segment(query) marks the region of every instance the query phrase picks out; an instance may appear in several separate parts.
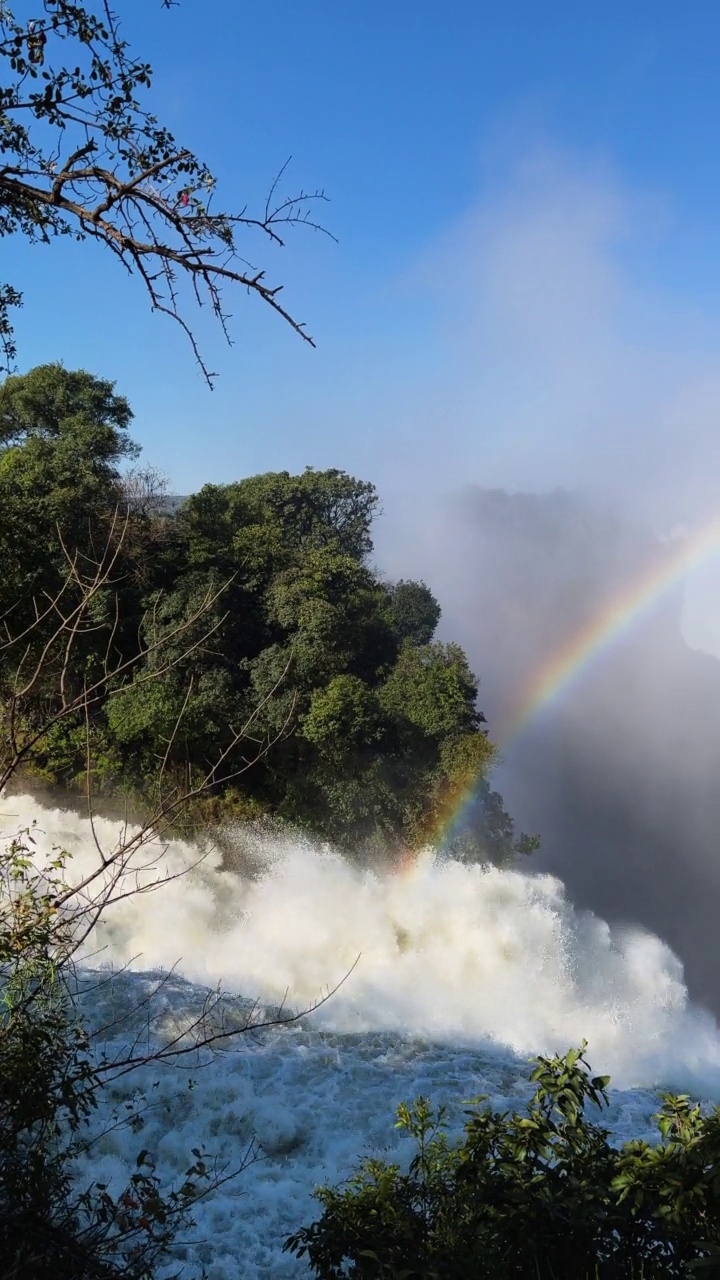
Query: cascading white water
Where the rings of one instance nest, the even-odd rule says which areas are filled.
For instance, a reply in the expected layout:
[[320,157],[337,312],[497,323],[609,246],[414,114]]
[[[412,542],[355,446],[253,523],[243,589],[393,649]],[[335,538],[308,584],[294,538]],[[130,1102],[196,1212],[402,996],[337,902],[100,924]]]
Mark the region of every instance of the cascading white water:
[[[305,1008],[354,968],[331,1000],[298,1027],[269,1033],[259,1045],[240,1038],[236,1052],[204,1070],[193,1108],[174,1100],[165,1118],[160,1107],[149,1122],[150,1137],[171,1173],[204,1134],[231,1158],[254,1129],[264,1143],[269,1159],[239,1181],[248,1213],[239,1214],[231,1191],[202,1213],[216,1245],[204,1254],[218,1280],[234,1275],[241,1254],[246,1276],[300,1275],[303,1269],[278,1253],[281,1237],[313,1213],[307,1197],[312,1183],[345,1175],[357,1156],[392,1141],[392,1113],[397,1102],[423,1091],[460,1109],[461,1100],[481,1091],[514,1106],[522,1096],[528,1056],[589,1041],[592,1068],[609,1072],[618,1087],[610,1122],[622,1134],[644,1132],[656,1102],[653,1087],[684,1088],[707,1098],[720,1096],[720,1034],[713,1018],[690,1004],[678,960],[661,940],[639,930],[617,930],[571,906],[558,879],[439,861],[429,852],[404,874],[363,871],[333,851],[299,839],[264,837],[244,842],[245,875],[223,869],[216,851],[179,879],[113,907],[91,939],[92,964],[127,965],[137,973],[123,999],[148,982],[142,974],[173,966],[192,984],[221,985],[234,993]],[[74,876],[97,864],[97,851],[88,822],[68,811],[41,809],[30,798],[5,798],[2,825],[7,834],[37,819],[37,845],[70,849]],[[121,1179],[138,1142],[116,1134],[102,1141],[94,1159],[106,1178]],[[192,846],[174,841],[146,879],[194,865],[199,854]],[[179,980],[163,992],[178,1016],[198,992]],[[118,827],[101,819],[95,826],[104,848],[115,845]],[[179,1077],[165,1071],[159,1098],[177,1094]]]
[[[176,965],[185,978],[274,1002],[286,996],[294,1006],[305,1007],[340,980],[357,961],[352,974],[314,1019],[314,1026],[345,1033],[385,1030],[453,1044],[478,1044],[488,1040],[522,1054],[561,1049],[588,1038],[596,1060],[622,1084],[644,1084],[693,1073],[710,1089],[720,1074],[720,1040],[714,1019],[689,1005],[680,962],[658,938],[636,929],[615,930],[591,915],[574,911],[556,878],[439,861],[427,852],[409,871],[385,875],[359,869],[337,853],[300,839],[257,838],[253,845],[258,871],[247,878],[221,868],[219,853],[211,852],[200,866],[151,893],[122,901],[103,919],[90,944],[96,962],[148,971]],[[66,811],[40,809],[26,798],[12,798],[21,827],[38,818],[38,848],[60,845],[73,852],[71,875],[81,875],[98,860],[88,821]],[[147,881],[198,862],[198,850],[180,841],[171,843]],[[114,847],[118,827],[102,819],[95,826],[104,848]]]

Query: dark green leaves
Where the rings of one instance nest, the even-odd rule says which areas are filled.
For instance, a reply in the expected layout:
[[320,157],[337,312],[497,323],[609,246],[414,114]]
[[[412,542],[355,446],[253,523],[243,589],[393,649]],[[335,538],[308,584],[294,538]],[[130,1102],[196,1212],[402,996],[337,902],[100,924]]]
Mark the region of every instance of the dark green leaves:
[[[121,463],[136,451],[126,432],[133,413],[110,381],[52,364],[6,381],[0,391],[0,550],[4,571],[0,600],[12,635],[31,625],[32,652],[42,653],[55,622],[52,608],[41,625],[32,622],[59,590],[71,602],[78,590],[68,566],[87,572],[107,553],[112,569],[72,632],[71,659],[58,644],[45,655],[43,674],[13,714],[27,732],[58,707],[58,679],[74,696],[90,682],[96,689],[88,715],[62,715],[32,748],[32,766],[54,782],[85,785],[89,766],[95,788],[120,788],[146,800],[152,794],[160,761],[166,788],[191,788],[220,760],[213,774],[213,812],[268,812],[355,851],[390,852],[424,843],[454,795],[473,792],[479,800],[455,855],[506,862],[518,852],[511,820],[485,780],[495,755],[476,705],[477,683],[460,646],[429,642],[440,609],[423,583],[386,584],[368,562],[377,495],[373,486],[336,469],[260,475],[226,485],[207,486],[172,511],[141,473],[120,474]],[[19,642],[0,663],[0,694],[12,700],[16,677],[11,658],[29,661]]]
[[718,1275],[720,1224],[717,1163],[720,1156],[720,1110],[704,1115],[684,1097],[666,1097],[659,1121],[662,1142],[635,1141],[618,1148],[609,1143],[608,1131],[587,1118],[587,1109],[607,1106],[607,1076],[591,1077],[584,1046],[561,1057],[539,1058],[531,1077],[537,1087],[526,1113],[498,1113],[479,1098],[468,1110],[463,1141],[449,1144],[444,1131],[444,1116],[423,1097],[398,1109],[398,1126],[414,1139],[416,1150],[406,1169],[376,1159],[366,1160],[343,1188],[323,1188],[316,1194],[323,1212],[317,1221],[289,1238],[284,1248],[307,1259],[317,1280],[365,1280],[406,1275],[461,1280],[668,1280],[693,1274]]

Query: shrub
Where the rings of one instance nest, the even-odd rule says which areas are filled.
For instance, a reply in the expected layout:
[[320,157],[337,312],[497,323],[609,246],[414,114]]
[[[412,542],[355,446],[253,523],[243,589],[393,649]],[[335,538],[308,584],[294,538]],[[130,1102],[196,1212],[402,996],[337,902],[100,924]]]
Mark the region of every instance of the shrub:
[[107,1066],[97,1054],[79,1015],[73,957],[86,915],[82,909],[62,910],[66,855],[60,852],[42,866],[33,859],[32,833],[26,830],[0,849],[0,1280],[149,1280],[159,1263],[170,1260],[176,1235],[191,1223],[191,1206],[223,1180],[197,1150],[181,1183],[164,1188],[155,1172],[149,1151],[140,1151],[128,1184],[112,1195],[108,1186],[97,1182],[85,1187],[76,1177],[75,1162],[88,1148],[87,1120],[99,1101]]
[[657,1144],[638,1139],[617,1147],[609,1141],[609,1131],[585,1117],[588,1105],[599,1110],[608,1104],[608,1077],[590,1075],[584,1045],[563,1057],[539,1058],[530,1078],[537,1088],[525,1114],[494,1112],[483,1097],[468,1105],[462,1141],[448,1141],[443,1108],[435,1111],[424,1097],[399,1108],[397,1126],[414,1140],[416,1151],[407,1168],[376,1159],[365,1160],[343,1188],[317,1190],[322,1215],[285,1241],[285,1249],[306,1260],[319,1280],[476,1280],[632,1280],[720,1273],[720,1108],[706,1113],[686,1096],[662,1095]]

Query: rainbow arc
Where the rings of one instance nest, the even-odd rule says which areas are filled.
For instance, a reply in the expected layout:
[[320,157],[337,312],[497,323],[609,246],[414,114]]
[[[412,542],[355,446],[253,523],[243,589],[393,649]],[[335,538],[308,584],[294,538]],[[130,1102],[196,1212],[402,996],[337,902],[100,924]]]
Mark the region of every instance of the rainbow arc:
[[[670,592],[685,581],[691,572],[720,553],[720,519],[716,517],[689,537],[671,543],[652,565],[625,585],[551,653],[531,676],[517,702],[499,746],[500,751],[509,749],[546,709],[556,703],[569,688],[578,681],[593,663],[601,660]],[[433,845],[441,844],[460,828],[477,796],[479,780],[476,776],[448,795],[428,840]]]

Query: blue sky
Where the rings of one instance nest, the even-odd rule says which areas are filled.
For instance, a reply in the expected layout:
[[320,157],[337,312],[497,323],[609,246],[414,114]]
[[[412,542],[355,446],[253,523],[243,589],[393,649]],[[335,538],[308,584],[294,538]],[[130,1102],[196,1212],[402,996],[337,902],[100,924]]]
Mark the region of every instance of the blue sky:
[[[214,393],[207,392],[180,333],[166,319],[149,314],[141,288],[92,247],[12,248],[6,274],[26,292],[19,329],[21,367],[54,358],[115,379],[136,410],[134,429],[147,461],[165,469],[176,492],[270,468],[344,466],[409,499],[427,483],[584,484],[599,475],[657,508],[673,483],[679,519],[714,500],[712,442],[720,392],[716,374],[720,337],[720,75],[720,10],[716,4],[628,0],[591,6],[575,3],[431,3],[426,0],[280,0],[272,6],[186,0],[167,13],[156,0],[117,0],[129,39],[154,65],[153,109],[214,168],[226,207],[258,200],[284,159],[294,157],[286,186],[324,187],[330,199],[322,215],[340,243],[298,230],[279,254],[251,241],[246,248],[286,290],[286,301],[318,341],[313,352],[252,298],[230,296],[232,349],[204,315],[196,325],[209,364],[220,374]],[[646,485],[647,459],[660,439],[668,461]]]

